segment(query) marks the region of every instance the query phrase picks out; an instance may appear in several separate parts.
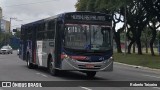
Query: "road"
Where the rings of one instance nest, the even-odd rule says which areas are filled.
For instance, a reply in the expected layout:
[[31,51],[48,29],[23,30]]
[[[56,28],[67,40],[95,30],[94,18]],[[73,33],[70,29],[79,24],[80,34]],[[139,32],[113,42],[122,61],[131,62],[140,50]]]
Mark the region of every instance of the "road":
[[[0,55],[0,81],[79,81],[77,80],[84,81],[160,81],[160,71],[158,70],[147,69],[124,65],[116,63],[114,63],[114,71],[112,72],[99,72],[97,73],[95,78],[91,80],[87,79],[86,75],[84,73],[78,72],[62,72],[60,76],[57,77],[53,76],[52,76],[48,73],[46,68],[43,68],[41,67],[37,69],[28,69],[26,66],[26,62],[23,61],[18,58],[15,51],[13,52],[15,53],[8,55]],[[160,87],[90,87],[81,86],[77,87],[54,87],[36,88],[4,88],[0,87],[0,90],[107,90],[105,89],[110,90],[160,90]],[[98,82],[97,85],[99,84]]]

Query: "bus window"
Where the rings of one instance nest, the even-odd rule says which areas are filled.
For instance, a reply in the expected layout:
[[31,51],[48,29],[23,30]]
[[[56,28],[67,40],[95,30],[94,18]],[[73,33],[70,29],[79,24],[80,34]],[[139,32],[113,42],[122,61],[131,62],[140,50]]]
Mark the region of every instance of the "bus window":
[[51,21],[49,21],[47,27],[47,39],[54,39],[55,29],[55,21],[53,20]]
[[45,23],[40,23],[39,25],[38,23],[37,34],[37,40],[41,40],[45,39],[45,32],[46,34],[45,27]]
[[74,24],[70,24],[65,26],[65,47],[74,49],[91,50],[107,50],[111,48],[111,32],[110,28],[106,27],[107,26],[95,25],[88,25]]
[[54,30],[55,28],[55,21],[53,20],[51,21],[49,21],[48,24],[47,30]]
[[71,25],[66,25],[65,28],[65,47],[77,49],[82,49],[86,48],[84,47],[86,42],[88,42],[86,41],[90,39],[87,39],[87,35],[83,34],[85,33],[88,34],[88,33],[84,31],[88,31],[89,27],[89,26],[82,27],[84,26],[80,25],[73,24],[75,25],[73,25],[69,24]]
[[91,42],[92,46],[91,44],[91,49],[96,50],[103,50],[111,48],[110,45],[111,47],[111,32],[110,28],[98,25],[91,25]]

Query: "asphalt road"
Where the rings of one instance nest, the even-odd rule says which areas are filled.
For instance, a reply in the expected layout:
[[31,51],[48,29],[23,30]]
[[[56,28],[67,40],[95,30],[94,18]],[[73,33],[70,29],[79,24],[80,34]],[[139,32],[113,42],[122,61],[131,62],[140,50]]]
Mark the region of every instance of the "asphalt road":
[[[16,52],[12,53],[14,54],[4,55],[0,55],[0,81],[85,81],[109,81],[160,81],[160,70],[155,70],[143,68],[138,68],[133,66],[129,66],[117,63],[114,63],[114,71],[112,72],[98,72],[95,77],[95,78],[91,80],[87,78],[85,74],[80,72],[62,72],[60,76],[57,77],[53,76],[52,76],[48,73],[46,68],[43,68],[41,67],[37,69],[28,69],[25,62],[19,59],[19,58],[16,54]],[[79,86],[77,87],[52,87],[34,88],[4,88],[0,87],[0,90],[160,90],[160,87],[93,87]],[[97,83],[97,85],[99,84],[101,83]]]

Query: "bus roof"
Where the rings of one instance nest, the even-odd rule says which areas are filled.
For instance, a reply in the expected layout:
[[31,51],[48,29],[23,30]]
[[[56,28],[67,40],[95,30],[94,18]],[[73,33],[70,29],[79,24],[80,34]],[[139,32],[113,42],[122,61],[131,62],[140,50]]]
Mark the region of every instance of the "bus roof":
[[60,19],[65,18],[63,17],[67,14],[97,14],[106,15],[110,16],[110,14],[108,14],[97,12],[81,11],[76,11],[78,12],[67,12],[63,13],[53,16],[43,19],[36,21],[26,24],[22,25],[23,26],[30,26],[31,24],[31,26],[35,24],[39,24],[38,23],[40,24],[41,23],[55,19]]

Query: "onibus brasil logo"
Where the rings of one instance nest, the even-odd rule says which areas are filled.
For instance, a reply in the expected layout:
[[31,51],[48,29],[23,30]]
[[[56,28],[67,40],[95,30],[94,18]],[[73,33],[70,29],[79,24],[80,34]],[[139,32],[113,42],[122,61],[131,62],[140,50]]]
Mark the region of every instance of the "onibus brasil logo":
[[2,82],[1,86],[2,84],[2,87],[42,87],[42,84],[41,83],[33,82]]

